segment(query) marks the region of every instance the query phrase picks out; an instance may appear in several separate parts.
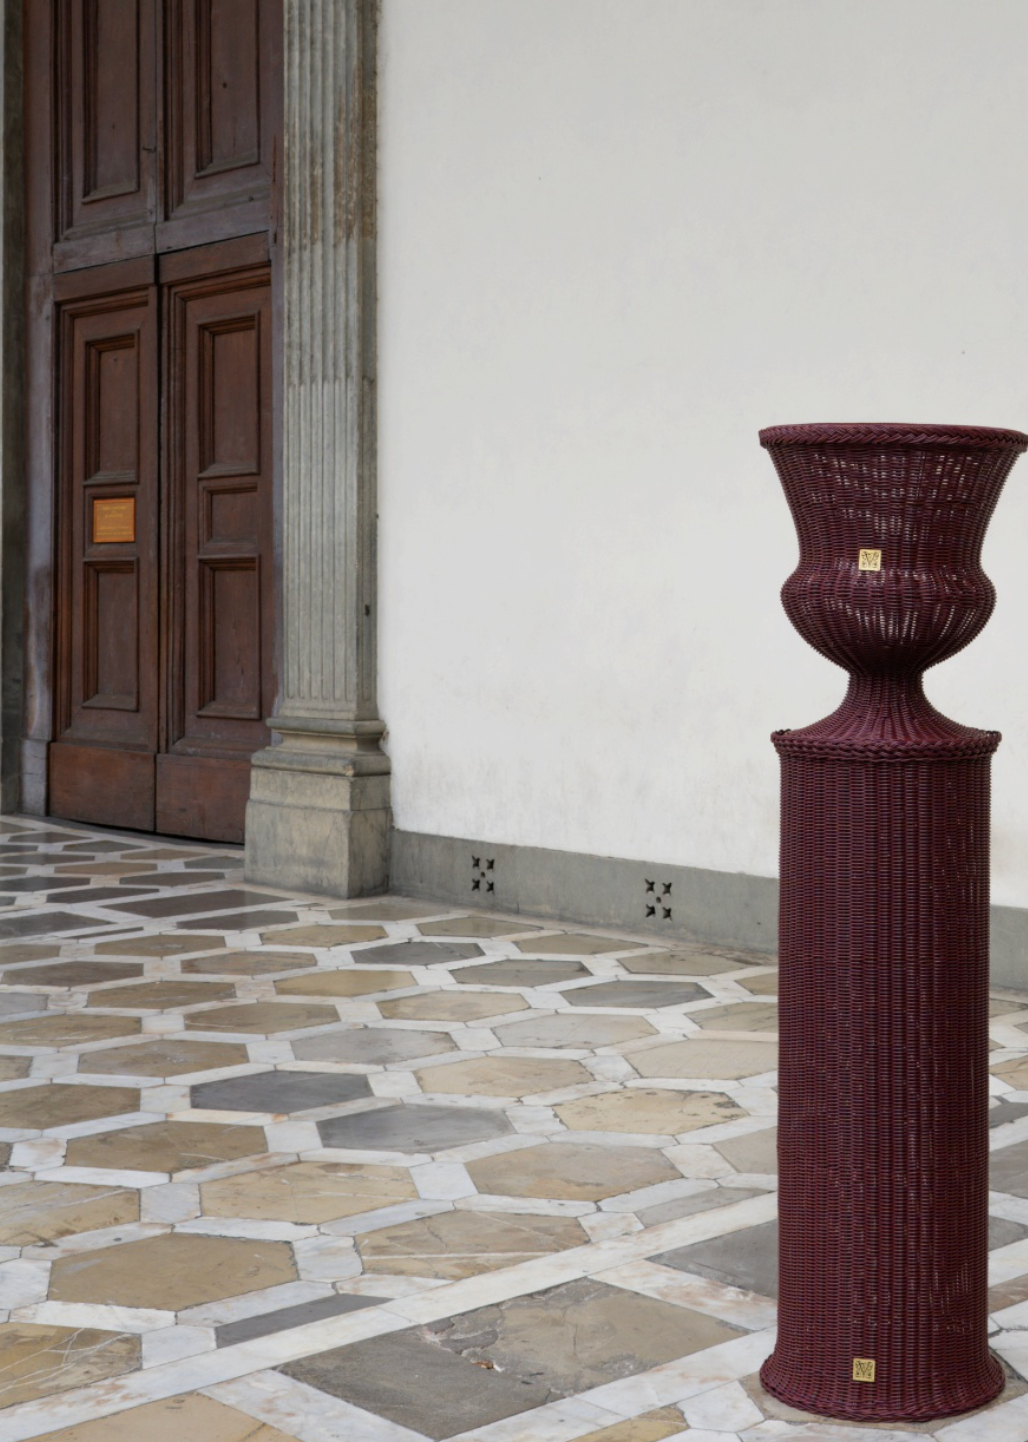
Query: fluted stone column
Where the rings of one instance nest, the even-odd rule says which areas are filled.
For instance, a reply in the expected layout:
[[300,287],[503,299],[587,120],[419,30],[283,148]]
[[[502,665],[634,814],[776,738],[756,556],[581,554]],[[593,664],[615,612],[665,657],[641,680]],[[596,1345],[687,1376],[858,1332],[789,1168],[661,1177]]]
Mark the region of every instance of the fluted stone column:
[[388,879],[389,761],[378,744],[384,729],[376,703],[375,180],[375,0],[286,0],[284,44],[285,97],[282,244],[284,315],[282,549],[283,628],[279,708],[269,723],[276,742],[254,756],[246,825],[246,873],[249,879],[351,897],[383,889]]

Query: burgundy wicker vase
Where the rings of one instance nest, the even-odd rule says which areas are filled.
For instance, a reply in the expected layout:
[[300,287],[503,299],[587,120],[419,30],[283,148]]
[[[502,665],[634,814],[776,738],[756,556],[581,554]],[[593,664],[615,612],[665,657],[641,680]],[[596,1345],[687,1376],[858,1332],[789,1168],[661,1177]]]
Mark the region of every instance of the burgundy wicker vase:
[[832,715],[810,726],[773,735],[782,766],[780,960],[780,1292],[778,1341],[761,1374],[768,1391],[795,1407],[840,1418],[887,1420],[931,1419],[982,1406],[1001,1390],[1004,1375],[986,1345],[989,770],[1000,735],[959,725],[935,710],[922,693],[922,672],[968,645],[989,619],[996,593],[979,565],[983,535],[1005,479],[1028,437],[1015,431],[957,427],[853,424],[786,426],[762,430],[800,535],[800,563],[783,588],[784,607],[802,637],[851,676],[845,700]]

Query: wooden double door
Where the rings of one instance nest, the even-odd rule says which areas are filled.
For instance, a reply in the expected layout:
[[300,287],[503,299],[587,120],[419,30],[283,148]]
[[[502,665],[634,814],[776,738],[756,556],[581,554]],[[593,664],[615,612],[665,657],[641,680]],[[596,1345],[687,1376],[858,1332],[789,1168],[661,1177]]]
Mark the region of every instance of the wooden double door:
[[38,359],[29,386],[53,386],[50,444],[30,433],[30,485],[51,490],[53,523],[52,731],[47,755],[50,814],[182,836],[241,841],[251,753],[269,739],[264,722],[274,703],[273,492],[275,457],[272,279],[280,19],[271,0],[29,0],[26,10],[28,118],[38,137],[30,148],[28,182],[34,288],[30,287],[29,342]]

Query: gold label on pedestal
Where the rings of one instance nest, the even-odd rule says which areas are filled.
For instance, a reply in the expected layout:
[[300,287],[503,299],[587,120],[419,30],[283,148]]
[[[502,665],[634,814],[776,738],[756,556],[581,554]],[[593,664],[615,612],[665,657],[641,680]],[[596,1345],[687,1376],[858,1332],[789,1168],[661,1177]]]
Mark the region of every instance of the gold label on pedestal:
[[864,1382],[874,1382],[876,1364],[875,1359],[853,1358],[853,1380]]
[[859,552],[858,570],[863,571],[881,571],[881,550],[862,548]]
[[135,497],[109,497],[105,498],[94,498],[92,506],[92,540],[93,544],[130,543],[135,542]]

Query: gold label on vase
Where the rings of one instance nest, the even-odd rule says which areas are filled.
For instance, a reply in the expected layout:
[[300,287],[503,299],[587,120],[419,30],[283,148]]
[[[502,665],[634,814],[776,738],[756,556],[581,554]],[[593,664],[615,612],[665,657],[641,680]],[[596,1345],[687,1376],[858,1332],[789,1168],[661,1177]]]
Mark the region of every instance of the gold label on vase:
[[853,1358],[853,1380],[864,1382],[874,1382],[876,1364],[875,1359]]
[[880,549],[861,548],[859,552],[858,570],[863,571],[881,571],[881,557],[882,553]]

